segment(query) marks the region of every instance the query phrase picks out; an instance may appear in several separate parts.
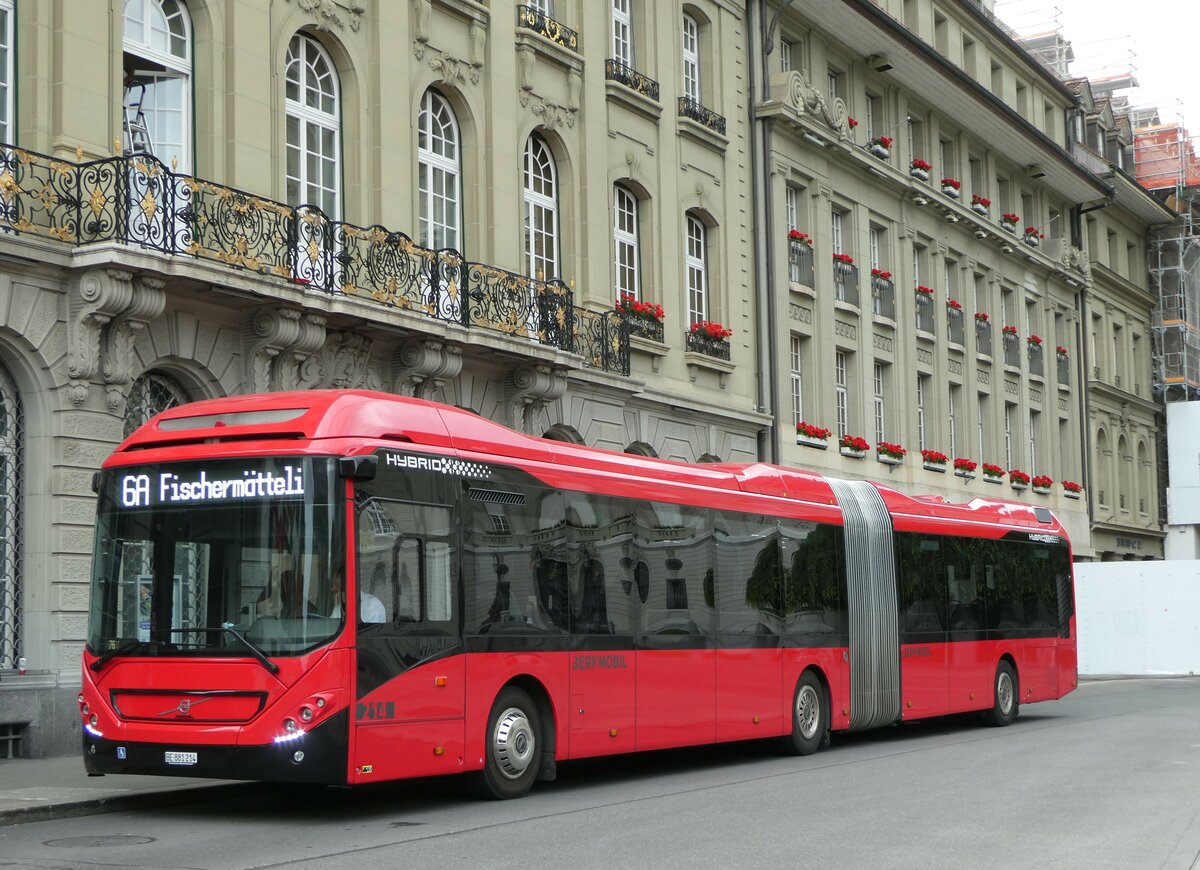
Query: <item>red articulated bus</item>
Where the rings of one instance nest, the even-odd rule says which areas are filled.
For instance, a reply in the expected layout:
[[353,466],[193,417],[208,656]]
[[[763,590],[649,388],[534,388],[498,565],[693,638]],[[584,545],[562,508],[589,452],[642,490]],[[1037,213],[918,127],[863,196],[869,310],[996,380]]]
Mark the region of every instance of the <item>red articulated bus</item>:
[[347,784],[469,771],[486,795],[514,798],[555,775],[558,760],[773,736],[790,751],[807,755],[827,743],[831,733],[973,710],[1005,726],[1023,703],[1059,698],[1076,686],[1076,637],[1069,542],[1060,523],[1044,508],[980,499],[964,504],[909,497],[867,481],[843,481],[770,465],[689,465],[526,437],[460,408],[365,391],[310,391],[237,397],[189,404],[161,413],[123,442],[96,477],[98,504],[90,625],[79,701],[88,771]]

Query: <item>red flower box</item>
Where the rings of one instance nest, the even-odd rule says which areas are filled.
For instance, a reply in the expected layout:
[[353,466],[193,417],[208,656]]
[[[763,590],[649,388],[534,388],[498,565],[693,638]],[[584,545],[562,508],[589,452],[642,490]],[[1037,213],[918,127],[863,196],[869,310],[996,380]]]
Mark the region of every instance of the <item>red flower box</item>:
[[922,460],[927,463],[943,465],[948,461],[947,455],[939,451],[930,449],[921,449]]
[[879,442],[876,449],[881,456],[897,459],[902,459],[908,451],[899,444],[887,442]]
[[661,322],[666,314],[663,308],[660,304],[639,301],[630,296],[623,296],[615,303],[615,311],[622,315],[646,321]]
[[854,261],[852,256],[844,253],[836,253],[832,255],[834,261],[846,264],[847,265],[853,265]]
[[910,168],[928,172],[932,169],[932,165],[926,161],[920,158],[914,158],[910,164]]
[[1065,491],[1072,493],[1079,493],[1083,490],[1081,484],[1068,480],[1063,480],[1061,483]]
[[988,198],[973,193],[971,203],[973,205],[979,205],[985,208],[990,207],[992,201]]
[[996,478],[1000,478],[1004,475],[1004,471],[1000,466],[990,463],[982,463],[982,471],[985,476]]
[[693,334],[701,335],[710,339],[717,340],[724,340],[732,335],[732,330],[717,322],[703,321],[691,324],[689,331]]
[[1028,485],[1030,482],[1030,476],[1024,472],[1018,469],[1011,469],[1008,473],[1009,478],[1011,483],[1015,485]]
[[863,438],[858,436],[844,435],[839,443],[841,448],[862,452],[869,450],[869,443]]
[[809,438],[821,440],[828,439],[831,434],[831,430],[802,421],[796,425],[797,434]]
[[978,463],[968,458],[958,457],[953,460],[953,466],[956,471],[973,472],[977,469]]
[[951,309],[961,311],[962,309],[962,304],[958,300],[952,299],[948,299],[946,303],[947,307]]
[[886,280],[891,280],[893,276],[891,272],[875,268],[872,268],[871,273],[872,277],[879,278]]
[[1031,482],[1033,487],[1038,488],[1049,488],[1053,486],[1053,481],[1051,477],[1047,475],[1037,475],[1033,477]]

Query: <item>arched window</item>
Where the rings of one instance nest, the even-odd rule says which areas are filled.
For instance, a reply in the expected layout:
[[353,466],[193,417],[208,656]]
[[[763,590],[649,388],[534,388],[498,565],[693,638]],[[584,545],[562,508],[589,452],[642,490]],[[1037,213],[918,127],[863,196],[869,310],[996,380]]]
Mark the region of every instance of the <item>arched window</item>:
[[332,219],[340,218],[340,101],[338,79],[331,59],[316,40],[299,32],[292,38],[287,51],[285,74],[286,156],[286,194],[289,205],[315,205]]
[[23,526],[23,416],[20,399],[14,380],[4,368],[0,366],[0,670],[14,670],[22,653],[22,607],[21,580],[23,575],[21,530]]
[[173,162],[180,173],[192,172],[192,131],[191,84],[192,64],[191,23],[185,6],[177,0],[124,0],[124,146],[127,153],[149,153],[167,163]]
[[161,372],[152,371],[144,374],[133,382],[127,402],[124,424],[124,436],[127,437],[156,414],[185,403],[191,400],[183,386],[173,378]]
[[460,142],[457,120],[448,102],[431,88],[424,93],[418,120],[418,182],[420,206],[419,227],[421,245],[435,249],[452,248],[461,252],[461,197]]
[[1128,511],[1133,497],[1132,460],[1127,441],[1124,435],[1118,437],[1116,461],[1117,460],[1119,490],[1118,491],[1118,508],[1122,511]]
[[689,324],[693,324],[709,319],[708,311],[709,305],[708,291],[706,226],[695,216],[689,213],[686,218],[686,238],[685,265]]
[[524,228],[526,263],[529,277],[546,280],[559,276],[559,254],[557,218],[557,174],[552,154],[543,139],[536,134],[531,134],[526,145],[524,157]]
[[641,299],[640,277],[639,223],[638,200],[629,189],[619,184],[614,186],[614,214],[615,284],[618,298],[627,297]]

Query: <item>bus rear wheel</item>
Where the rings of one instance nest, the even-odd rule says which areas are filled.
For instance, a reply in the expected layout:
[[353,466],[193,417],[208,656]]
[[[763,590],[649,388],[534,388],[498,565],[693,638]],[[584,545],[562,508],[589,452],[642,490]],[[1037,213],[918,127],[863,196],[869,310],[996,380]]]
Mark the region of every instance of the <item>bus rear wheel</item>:
[[1016,719],[1019,712],[1019,699],[1017,678],[1012,666],[1006,661],[1001,660],[998,665],[993,683],[994,689],[994,703],[992,709],[984,713],[985,723],[997,727],[1007,726]]
[[799,678],[794,695],[792,733],[783,739],[784,749],[793,754],[805,756],[812,754],[829,743],[830,718],[828,697],[821,682],[812,671],[805,671]]
[[485,763],[483,769],[476,774],[475,789],[481,796],[493,799],[509,799],[522,796],[529,791],[539,772],[542,760],[542,731],[538,708],[527,692],[512,686],[507,686],[498,695],[492,707],[485,737]]

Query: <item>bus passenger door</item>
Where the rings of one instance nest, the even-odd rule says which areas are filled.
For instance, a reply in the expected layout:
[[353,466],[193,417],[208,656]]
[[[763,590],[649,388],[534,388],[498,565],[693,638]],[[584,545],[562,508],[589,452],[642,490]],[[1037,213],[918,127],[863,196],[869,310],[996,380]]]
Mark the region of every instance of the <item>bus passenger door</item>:
[[464,746],[465,675],[459,630],[456,551],[450,507],[371,498],[359,509],[355,577],[346,594],[357,604],[355,623],[357,643],[355,781],[456,772],[461,769]]
[[901,664],[902,718],[908,720],[940,715],[948,711],[950,653],[946,631],[946,569],[943,563],[943,537],[908,533],[897,533],[896,540],[898,569]]

